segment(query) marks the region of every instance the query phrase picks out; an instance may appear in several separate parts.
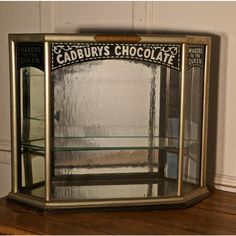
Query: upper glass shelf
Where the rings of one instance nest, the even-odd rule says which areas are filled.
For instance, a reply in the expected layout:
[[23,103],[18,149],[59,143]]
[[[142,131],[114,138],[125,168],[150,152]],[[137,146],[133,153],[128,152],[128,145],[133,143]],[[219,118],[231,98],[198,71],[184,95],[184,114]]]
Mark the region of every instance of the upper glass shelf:
[[[156,137],[150,138],[147,136],[101,136],[97,137],[57,137],[52,140],[52,151],[78,151],[101,150],[136,150],[151,149],[149,148],[156,149],[166,149],[174,151],[175,149],[177,152],[179,140],[176,138],[164,138]],[[22,142],[21,145],[24,148],[33,150],[38,151],[44,151],[45,139],[37,139],[35,140],[31,140]],[[193,145],[199,142],[195,140],[185,140],[185,147]]]

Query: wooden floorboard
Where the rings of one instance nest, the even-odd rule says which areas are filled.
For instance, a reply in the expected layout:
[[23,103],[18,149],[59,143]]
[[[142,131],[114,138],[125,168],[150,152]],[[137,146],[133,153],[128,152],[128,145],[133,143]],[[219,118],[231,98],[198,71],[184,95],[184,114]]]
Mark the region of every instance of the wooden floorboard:
[[19,205],[13,202],[7,202],[5,198],[0,199],[0,233],[5,234],[84,234],[172,234],[213,234],[236,235],[236,194],[222,191],[214,190],[208,198],[193,206],[185,209],[157,210],[138,210],[120,211],[120,210],[105,212],[106,211],[72,212],[53,214],[45,214]]

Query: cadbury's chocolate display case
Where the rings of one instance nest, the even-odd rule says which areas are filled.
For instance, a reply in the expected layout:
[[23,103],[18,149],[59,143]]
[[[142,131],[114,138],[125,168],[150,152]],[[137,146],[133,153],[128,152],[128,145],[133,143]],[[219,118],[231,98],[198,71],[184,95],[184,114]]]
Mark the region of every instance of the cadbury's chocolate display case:
[[187,205],[197,201],[207,195],[206,178],[206,153],[210,38],[198,36],[180,35],[149,35],[119,36],[95,35],[23,34],[13,34],[9,36],[10,55],[11,95],[12,165],[12,190],[7,197],[36,207],[47,209],[147,205],[157,207]]

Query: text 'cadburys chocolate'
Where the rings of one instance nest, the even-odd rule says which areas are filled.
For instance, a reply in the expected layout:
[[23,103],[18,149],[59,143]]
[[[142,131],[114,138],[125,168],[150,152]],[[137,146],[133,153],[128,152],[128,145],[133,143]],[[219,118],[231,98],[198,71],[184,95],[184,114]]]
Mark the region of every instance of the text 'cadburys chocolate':
[[71,64],[87,61],[95,60],[114,59],[124,59],[144,61],[165,65],[174,69],[179,70],[180,68],[180,45],[176,45],[148,44],[149,45],[143,44],[99,44],[93,43],[89,44],[77,43],[66,44],[60,43],[56,43],[52,45],[52,53],[53,57],[52,64],[52,70]]

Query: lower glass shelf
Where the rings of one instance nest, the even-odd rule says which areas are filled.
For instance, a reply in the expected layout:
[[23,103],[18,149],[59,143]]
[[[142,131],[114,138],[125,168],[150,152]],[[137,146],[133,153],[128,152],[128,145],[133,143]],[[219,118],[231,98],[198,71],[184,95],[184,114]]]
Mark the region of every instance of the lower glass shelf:
[[[107,179],[104,181],[99,180],[99,175],[95,180],[73,181],[68,181],[57,180],[53,181],[52,186],[52,200],[67,201],[74,201],[97,200],[121,199],[138,198],[149,198],[168,197],[177,196],[177,191],[178,185],[177,180],[165,178],[161,179],[154,178],[148,179],[134,179],[122,181],[120,180],[111,180]],[[25,190],[23,193],[32,195],[37,197],[44,198],[45,194],[45,186],[40,186],[30,190]],[[183,184],[183,191],[188,192],[196,189],[200,186],[185,182]]]
[[[149,148],[156,149],[178,149],[179,139],[175,138],[167,138],[155,137],[157,136],[151,138],[147,136],[101,136],[97,137],[57,137],[52,139],[52,151],[76,151],[99,150],[130,150],[151,149]],[[32,150],[37,151],[44,151],[45,143],[45,139],[37,139],[35,140],[23,141],[21,145],[23,148]],[[185,140],[185,146],[190,146],[199,142],[196,140]]]

